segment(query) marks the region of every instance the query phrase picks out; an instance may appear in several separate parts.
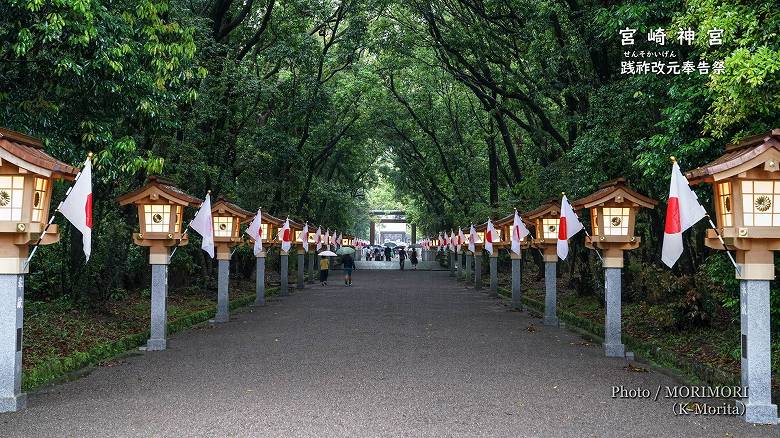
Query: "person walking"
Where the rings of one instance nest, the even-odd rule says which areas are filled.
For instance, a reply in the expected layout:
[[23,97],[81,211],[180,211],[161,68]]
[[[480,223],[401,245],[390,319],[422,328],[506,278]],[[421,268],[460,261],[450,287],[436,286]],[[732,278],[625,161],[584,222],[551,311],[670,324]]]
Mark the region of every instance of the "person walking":
[[345,286],[352,286],[352,273],[355,267],[354,260],[350,254],[345,254],[342,258],[342,267],[344,272],[345,280]]
[[416,249],[412,248],[411,247],[410,259],[413,269],[415,269],[416,270],[418,262],[418,258],[416,253]]
[[391,248],[387,247],[385,247],[384,253],[385,257],[385,261],[391,261],[392,259],[392,252]]
[[319,263],[320,267],[320,281],[322,286],[326,286],[329,272],[330,262],[328,258],[324,256],[322,256]]
[[400,265],[400,270],[404,271],[404,263],[407,256],[406,252],[405,252],[404,248],[399,248],[398,252]]

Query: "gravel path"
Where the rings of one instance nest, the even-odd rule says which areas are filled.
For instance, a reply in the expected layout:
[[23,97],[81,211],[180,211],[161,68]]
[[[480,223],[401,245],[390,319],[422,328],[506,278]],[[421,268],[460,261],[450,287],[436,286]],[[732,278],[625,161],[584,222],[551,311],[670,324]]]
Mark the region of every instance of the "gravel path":
[[248,313],[237,314],[226,324],[189,331],[172,337],[168,351],[143,353],[97,369],[86,377],[30,394],[26,411],[0,415],[0,437],[111,436],[356,436],[463,436],[546,437],[583,436],[780,437],[780,427],[751,426],[732,416],[673,416],[673,400],[612,399],[612,385],[649,389],[677,384],[673,379],[653,371],[645,373],[626,371],[626,360],[605,358],[599,345],[590,345],[566,330],[541,326],[541,321],[524,313],[509,311],[503,303],[453,281],[446,272],[358,271],[352,288],[345,288],[334,275],[329,287],[313,286]]

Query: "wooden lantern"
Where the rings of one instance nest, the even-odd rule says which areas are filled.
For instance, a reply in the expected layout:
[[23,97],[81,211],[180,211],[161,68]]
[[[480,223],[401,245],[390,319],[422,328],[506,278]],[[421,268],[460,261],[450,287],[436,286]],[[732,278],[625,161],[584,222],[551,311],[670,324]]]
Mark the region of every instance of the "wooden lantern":
[[[780,128],[768,133],[745,138],[736,143],[727,145],[725,154],[710,163],[685,173],[691,185],[710,182],[713,189],[717,226],[728,248],[736,250],[739,266],[739,278],[750,279],[774,279],[775,275],[772,251],[780,250],[780,164]],[[709,248],[724,250],[714,230],[707,230],[705,243]]]
[[[478,249],[484,248],[485,236],[487,229],[487,222],[474,227],[475,228],[478,238],[476,245]],[[502,243],[504,234],[502,229],[496,225],[495,221],[494,223],[495,234],[492,239],[494,248],[498,248]]]
[[[494,222],[494,226],[499,234],[501,241],[493,244],[494,246],[498,245],[498,247],[511,247],[512,231],[512,226],[514,222],[514,213],[511,214]],[[521,241],[521,249],[528,249],[531,245],[531,236],[529,235]],[[530,231],[534,225],[533,222],[527,220],[523,217],[521,217],[522,221]]]
[[638,248],[641,239],[635,235],[636,216],[640,208],[646,208],[653,209],[658,202],[634,191],[629,187],[624,178],[619,178],[602,184],[598,190],[590,195],[573,202],[572,206],[577,210],[585,208],[590,209],[592,233],[587,237],[585,243],[587,248],[604,250],[603,267],[623,268],[623,251]]
[[231,256],[231,248],[241,243],[242,239],[240,227],[241,223],[251,220],[255,215],[220,197],[212,206],[212,215],[214,235],[214,241],[217,253],[216,255],[218,260],[230,260]]
[[304,224],[298,222],[291,219],[290,222],[290,228],[292,237],[291,248],[298,248],[299,251],[303,252],[301,238],[303,230]]
[[133,204],[137,206],[140,232],[133,234],[133,240],[136,245],[150,247],[150,264],[168,264],[168,248],[175,246],[185,246],[188,242],[187,234],[183,234],[182,223],[183,207],[188,206],[199,207],[203,201],[187,194],[173,185],[171,181],[158,176],[149,176],[147,184],[140,188],[117,198],[120,205]]
[[264,247],[267,243],[270,246],[279,245],[280,241],[278,235],[279,231],[283,226],[285,221],[269,214],[262,212],[262,224],[261,224]]
[[[50,156],[44,152],[41,140],[13,131],[0,128],[0,273],[16,274],[26,272],[24,264],[29,252],[29,244],[38,240],[48,221],[53,181],[60,179],[73,180],[79,170]],[[60,240],[57,225],[52,223],[40,244],[51,244]]]
[[558,229],[560,218],[560,199],[554,198],[544,202],[538,208],[522,214],[523,218],[534,225],[535,232],[531,241],[531,245],[542,250],[544,261],[549,262],[557,262],[558,257],[556,250],[558,235]]

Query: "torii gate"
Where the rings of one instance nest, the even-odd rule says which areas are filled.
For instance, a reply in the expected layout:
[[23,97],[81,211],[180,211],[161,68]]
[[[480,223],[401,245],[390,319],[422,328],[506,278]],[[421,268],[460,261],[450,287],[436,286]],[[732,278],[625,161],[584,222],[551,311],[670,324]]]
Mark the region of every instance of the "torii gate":
[[[379,223],[409,223],[408,222],[405,212],[400,210],[370,210],[369,215],[371,220],[370,233],[370,241],[372,245],[377,244],[376,233],[376,224]],[[411,224],[411,243],[416,245],[416,224]]]

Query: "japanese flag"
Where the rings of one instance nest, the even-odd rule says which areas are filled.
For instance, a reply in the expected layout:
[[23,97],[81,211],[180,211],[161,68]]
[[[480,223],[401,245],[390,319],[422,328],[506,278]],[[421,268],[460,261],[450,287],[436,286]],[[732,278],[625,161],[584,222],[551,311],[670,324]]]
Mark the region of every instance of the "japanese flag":
[[461,228],[459,228],[458,237],[458,243],[457,241],[458,248],[462,247],[462,246],[465,242],[465,236]]
[[329,230],[326,230],[326,233],[323,242],[325,245],[325,249],[328,250],[330,249],[331,240],[330,238],[330,234]]
[[445,241],[443,233],[440,232],[439,234],[438,245],[438,250],[441,251],[443,250],[444,245],[444,241]]
[[257,213],[247,229],[246,232],[254,241],[253,250],[256,257],[260,256],[263,250],[262,241],[262,214],[259,208]]
[[706,215],[705,209],[699,204],[697,196],[690,188],[687,180],[681,172],[678,164],[674,161],[672,171],[664,234],[662,249],[662,261],[671,268],[679,258],[683,251],[682,233],[691,227]]
[[473,224],[471,224],[469,234],[468,250],[474,253],[476,249],[475,244],[479,242],[478,241],[479,238]]
[[339,233],[337,238],[336,241],[337,248],[339,248],[343,246],[343,233]]
[[484,245],[486,252],[487,250],[491,256],[494,250],[493,245],[494,239],[496,236],[496,231],[491,220],[488,219],[487,224],[487,228],[486,228]]
[[84,253],[87,261],[89,260],[91,253],[91,235],[93,223],[92,210],[92,204],[91,159],[88,158],[74,184],[69,190],[65,199],[60,205],[58,209],[69,222],[77,229],[81,232]]
[[560,217],[558,230],[557,253],[560,259],[565,260],[568,254],[569,249],[568,240],[584,228],[567,199],[568,198],[563,194],[561,205]]
[[454,231],[451,230],[447,237],[447,239],[448,247],[450,251],[454,251],[455,249],[455,241],[456,235],[455,237]]
[[292,239],[290,226],[289,222],[289,218],[287,218],[282,228],[279,233],[279,240],[281,240],[281,249],[285,252],[289,252],[291,247]]
[[315,233],[314,242],[315,240],[316,246],[316,251],[320,250],[322,246],[322,237],[321,227],[318,227]]
[[308,253],[308,236],[309,232],[308,223],[305,223],[305,224],[301,233],[300,236],[302,247],[305,253]]
[[213,221],[212,217],[210,197],[210,193],[208,193],[204,201],[196,215],[190,223],[190,227],[202,236],[202,249],[208,253],[213,259],[214,255]]
[[512,227],[511,246],[511,251],[520,256],[521,252],[521,243],[530,233],[530,232],[522,221],[516,209],[514,213],[514,218]]

